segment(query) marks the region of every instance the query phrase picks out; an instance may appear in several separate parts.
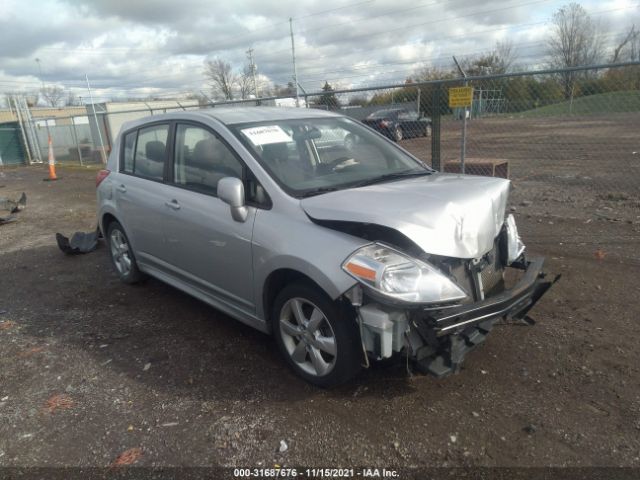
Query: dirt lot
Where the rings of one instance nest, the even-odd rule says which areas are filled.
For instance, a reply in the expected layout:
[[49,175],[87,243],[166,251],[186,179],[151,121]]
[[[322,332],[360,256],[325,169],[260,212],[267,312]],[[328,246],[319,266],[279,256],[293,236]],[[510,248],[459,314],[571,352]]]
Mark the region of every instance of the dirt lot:
[[[515,160],[513,170],[517,180],[513,203],[524,238],[531,251],[548,257],[548,270],[564,277],[531,313],[539,322],[533,327],[500,325],[481,348],[470,355],[461,373],[443,380],[409,375],[401,364],[367,370],[353,384],[327,391],[308,386],[288,371],[270,338],[155,280],[133,287],[119,283],[109,263],[105,247],[86,256],[66,257],[56,248],[54,234],[94,228],[94,170],[62,169],[59,183],[43,183],[44,168],[5,169],[0,179],[0,196],[15,197],[25,190],[29,204],[16,223],[0,226],[0,466],[109,466],[124,452],[135,447],[136,466],[246,466],[299,465],[334,466],[640,466],[640,305],[640,272],[638,211],[626,206],[635,199],[609,200],[583,193],[581,201],[599,205],[599,211],[577,201],[564,202],[566,191],[542,179],[519,177],[527,168]],[[572,214],[566,219],[556,207],[569,204]],[[282,439],[289,445],[285,453],[277,451]],[[566,174],[552,169],[547,179]],[[580,167],[569,174],[586,175]],[[540,193],[538,186],[545,185],[549,194]]]

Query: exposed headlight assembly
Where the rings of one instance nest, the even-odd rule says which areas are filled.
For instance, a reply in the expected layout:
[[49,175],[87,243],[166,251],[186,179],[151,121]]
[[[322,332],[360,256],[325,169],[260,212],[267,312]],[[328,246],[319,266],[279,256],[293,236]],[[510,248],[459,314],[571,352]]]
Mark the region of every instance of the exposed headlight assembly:
[[406,255],[382,244],[375,243],[363,247],[353,253],[342,265],[343,270],[360,282],[380,294],[391,299],[413,303],[439,303],[460,300],[467,297],[466,292],[459,287],[446,276],[430,264]]
[[509,214],[505,220],[505,224],[507,235],[507,263],[510,264],[517,260],[521,256],[525,249],[525,247],[519,236],[515,220],[512,214]]

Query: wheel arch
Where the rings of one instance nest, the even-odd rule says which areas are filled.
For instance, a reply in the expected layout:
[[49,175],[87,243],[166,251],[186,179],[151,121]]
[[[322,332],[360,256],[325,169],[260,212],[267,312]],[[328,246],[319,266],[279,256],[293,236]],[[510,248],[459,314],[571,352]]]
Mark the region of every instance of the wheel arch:
[[262,303],[265,319],[270,329],[271,311],[276,297],[286,286],[294,282],[306,283],[316,287],[327,295],[329,294],[315,281],[307,275],[293,268],[280,268],[270,273],[265,280],[262,292]]
[[106,212],[101,216],[100,227],[101,231],[104,237],[106,237],[108,229],[110,224],[116,221],[121,224],[115,215],[110,212]]
[[288,285],[295,282],[305,283],[316,288],[323,293],[330,299],[334,301],[337,300],[342,292],[336,294],[335,288],[332,284],[330,288],[326,288],[326,282],[318,281],[313,278],[309,275],[297,269],[288,267],[283,267],[272,271],[265,279],[262,290],[262,305],[264,317],[267,325],[271,328],[271,312],[275,300],[278,294]]

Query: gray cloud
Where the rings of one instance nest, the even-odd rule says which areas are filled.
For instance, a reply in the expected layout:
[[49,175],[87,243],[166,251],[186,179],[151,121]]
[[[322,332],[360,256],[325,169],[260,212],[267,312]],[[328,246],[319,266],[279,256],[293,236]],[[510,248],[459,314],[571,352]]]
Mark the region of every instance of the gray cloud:
[[[401,81],[422,65],[450,65],[452,54],[463,56],[487,51],[500,39],[511,39],[524,67],[543,63],[543,40],[550,15],[565,2],[560,1],[494,0],[480,2],[469,0],[397,0],[392,3],[379,0],[316,0],[304,2],[265,0],[251,0],[240,2],[213,2],[209,0],[156,0],[152,2],[126,0],[44,0],[37,2],[5,0],[0,15],[0,91],[36,89],[42,80],[72,89],[82,89],[85,73],[90,76],[99,95],[132,96],[151,93],[167,95],[207,88],[202,69],[206,58],[220,57],[230,62],[239,70],[246,61],[245,50],[253,48],[260,73],[280,84],[290,81],[292,70],[288,18],[293,15],[299,75],[302,84],[309,90],[318,90],[326,80],[344,86]],[[630,3],[629,8],[598,16],[622,31],[630,15],[639,13]],[[619,7],[621,2],[584,0],[583,4],[593,12]],[[42,79],[34,59],[41,58]]]

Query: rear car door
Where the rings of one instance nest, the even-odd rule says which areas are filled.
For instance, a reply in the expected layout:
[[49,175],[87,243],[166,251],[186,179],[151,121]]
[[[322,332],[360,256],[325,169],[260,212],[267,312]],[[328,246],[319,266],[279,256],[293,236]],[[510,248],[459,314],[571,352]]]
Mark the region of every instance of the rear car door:
[[250,312],[255,310],[253,291],[252,249],[251,244],[256,208],[250,208],[246,222],[237,222],[231,216],[229,206],[217,197],[217,185],[219,180],[225,177],[245,178],[245,167],[229,146],[212,130],[198,123],[178,123],[176,127],[175,144],[169,175],[171,186],[163,200],[167,214],[164,226],[164,234],[167,242],[164,256],[170,264],[174,276],[196,288],[236,308]]
[[168,150],[170,125],[166,122],[143,127],[124,134],[122,156],[123,160],[115,187],[117,208],[119,213],[119,218],[129,238],[139,263],[158,267],[164,250],[163,232],[161,226],[166,213],[164,203],[168,186],[164,184],[165,168],[168,156]]

